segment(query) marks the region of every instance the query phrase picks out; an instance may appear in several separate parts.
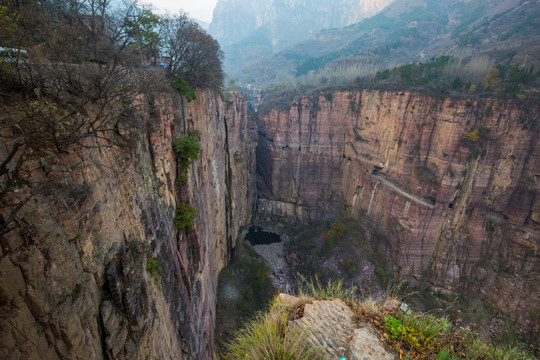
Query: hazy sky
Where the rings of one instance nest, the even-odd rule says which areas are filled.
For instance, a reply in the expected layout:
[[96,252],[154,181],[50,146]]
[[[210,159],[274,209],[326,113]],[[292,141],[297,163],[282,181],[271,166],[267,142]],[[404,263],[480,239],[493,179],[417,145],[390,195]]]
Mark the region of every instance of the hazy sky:
[[213,10],[218,0],[146,0],[141,3],[151,3],[155,9],[156,8],[158,13],[165,11],[173,14],[177,12],[181,9],[188,13],[190,17],[207,22],[211,22]]

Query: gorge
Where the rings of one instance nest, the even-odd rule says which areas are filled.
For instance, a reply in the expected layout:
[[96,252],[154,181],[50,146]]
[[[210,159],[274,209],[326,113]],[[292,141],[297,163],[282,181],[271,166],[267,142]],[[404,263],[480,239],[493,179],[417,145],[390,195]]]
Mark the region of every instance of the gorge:
[[[365,91],[341,91],[301,98],[288,109],[273,109],[259,117],[258,177],[260,218],[305,222],[326,217],[344,209],[354,218],[367,217],[374,226],[386,236],[386,241],[377,245],[388,266],[412,283],[426,282],[438,292],[463,291],[488,300],[499,309],[511,312],[519,325],[530,329],[537,320],[533,318],[538,301],[538,281],[539,201],[538,196],[539,140],[536,122],[537,105],[492,98],[436,98],[419,92]],[[468,140],[469,134],[479,134],[472,141]]]
[[[490,97],[436,97],[408,91],[351,90],[300,97],[285,108],[269,106],[256,117],[250,113],[246,100],[236,94],[226,103],[211,91],[201,92],[191,104],[174,94],[140,98],[140,111],[129,116],[130,129],[120,126],[116,137],[131,138],[129,148],[84,148],[60,154],[27,146],[8,165],[17,176],[1,199],[4,222],[28,195],[33,195],[14,215],[15,229],[1,236],[0,285],[2,312],[1,352],[3,358],[122,358],[199,359],[212,357],[217,275],[229,260],[238,239],[252,222],[258,197],[258,220],[307,224],[332,217],[344,210],[354,219],[367,218],[387,239],[376,246],[389,268],[411,283],[427,283],[437,292],[445,294],[461,292],[482,298],[513,317],[518,328],[533,332],[539,305],[540,159],[540,138],[538,134],[538,105],[521,100]],[[202,153],[191,165],[186,180],[181,180],[171,143],[180,134],[197,130]],[[198,211],[191,231],[176,230],[173,221],[174,208],[181,202],[191,203]],[[2,159],[24,134],[17,130],[16,115],[4,117]]]
[[[386,358],[425,359],[528,360],[540,355],[540,175],[540,1],[516,0],[286,0],[218,0],[208,32],[186,13],[158,14],[152,5],[133,1],[23,1],[2,1],[0,15],[0,359],[180,359],[321,360],[327,357],[366,360],[359,348],[372,342]],[[302,354],[280,356],[283,343]],[[267,351],[266,344],[276,344],[277,352]]]

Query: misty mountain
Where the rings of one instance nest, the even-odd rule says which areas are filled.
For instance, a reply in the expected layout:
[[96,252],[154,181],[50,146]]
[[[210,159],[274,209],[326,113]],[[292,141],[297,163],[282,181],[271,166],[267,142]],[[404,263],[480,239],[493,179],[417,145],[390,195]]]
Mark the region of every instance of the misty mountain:
[[198,19],[192,18],[192,20],[196,23],[203,29],[207,31],[208,31],[209,26],[210,24],[204,21]]
[[226,54],[225,66],[227,70],[234,70],[281,50],[295,43],[308,39],[321,29],[347,26],[375,14],[394,0],[241,0],[219,0],[214,11],[213,18],[209,31],[220,43]]
[[256,82],[260,84],[279,81],[292,76],[300,76],[326,68],[346,67],[356,64],[370,64],[374,69],[427,60],[432,57],[444,55],[465,56],[476,54],[485,54],[501,60],[510,53],[528,57],[528,61],[540,61],[537,57],[540,46],[540,2],[519,0],[490,0],[463,1],[457,0],[445,2],[431,0],[396,0],[382,11],[369,18],[343,28],[322,30],[308,40],[299,43],[242,70],[232,76],[243,82]]

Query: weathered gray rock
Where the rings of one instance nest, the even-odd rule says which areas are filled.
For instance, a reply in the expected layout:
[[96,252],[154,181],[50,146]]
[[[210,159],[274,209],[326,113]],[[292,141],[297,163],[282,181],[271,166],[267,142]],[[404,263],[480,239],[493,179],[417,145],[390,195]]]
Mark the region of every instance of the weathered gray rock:
[[107,335],[106,340],[106,346],[113,358],[116,358],[117,356],[123,348],[128,335],[127,321],[119,314],[110,301],[104,301],[101,306],[100,311],[102,316],[104,328]]
[[386,301],[385,301],[383,305],[383,310],[387,312],[393,312],[397,311],[400,307],[401,303],[399,300],[391,299]]
[[276,302],[282,303],[283,305],[292,306],[299,301],[299,298],[294,296],[289,295],[284,293],[280,293],[276,298]]
[[304,316],[297,320],[291,322],[291,327],[296,328],[307,329],[307,333],[310,343],[315,347],[320,348],[325,351],[330,358],[337,358],[341,356],[346,356],[349,346],[349,338],[354,330],[354,324],[352,320],[353,313],[343,301],[337,299],[330,301],[315,301],[311,304],[306,304],[304,308]]
[[340,357],[346,357],[355,360],[390,360],[395,358],[386,351],[374,332],[368,327],[357,329],[353,320],[353,311],[342,301],[338,299],[330,301],[315,301],[311,304],[306,304],[304,308],[304,314],[302,318],[290,322],[290,327],[306,330],[309,343],[314,347],[319,348],[325,352],[328,359],[337,359]]
[[351,353],[350,358],[353,360],[393,360],[395,357],[386,350],[381,343],[372,329],[366,326],[355,330],[350,343],[350,351]]

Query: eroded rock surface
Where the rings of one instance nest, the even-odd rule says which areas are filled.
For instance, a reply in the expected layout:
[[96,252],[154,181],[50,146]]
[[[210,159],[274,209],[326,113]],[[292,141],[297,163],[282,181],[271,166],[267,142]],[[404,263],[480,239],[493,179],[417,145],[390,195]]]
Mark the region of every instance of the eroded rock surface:
[[[226,105],[213,92],[199,92],[197,100],[187,103],[176,94],[164,93],[157,98],[142,96],[133,104],[131,113],[123,114],[108,137],[121,146],[113,146],[98,139],[88,139],[84,147],[68,147],[68,152],[57,152],[53,146],[38,142],[40,136],[26,130],[13,132],[14,122],[24,117],[15,108],[7,106],[0,117],[0,161],[4,161],[16,142],[24,143],[8,166],[9,172],[1,176],[0,225],[9,219],[19,204],[29,199],[14,216],[10,224],[15,228],[0,237],[0,358],[5,359],[207,359],[212,358],[217,275],[230,256],[241,226],[250,222],[256,193],[254,180],[256,135],[255,124],[249,115],[246,102],[237,96]],[[191,163],[186,179],[180,179],[172,143],[177,136],[197,129],[201,150],[199,159]],[[176,205],[182,201],[196,207],[198,215],[191,231],[178,231],[173,222]]]
[[370,327],[366,326],[355,330],[350,342],[351,356],[350,356],[352,360],[392,360],[396,358],[386,350],[378,339],[376,334]]
[[[290,322],[291,327],[307,331],[308,340],[311,345],[324,351],[328,359],[337,359],[340,357],[346,357],[353,360],[393,360],[394,356],[386,350],[378,339],[375,333],[369,326],[358,328],[357,329],[353,321],[353,313],[347,305],[339,299],[329,301],[314,301],[305,305],[304,310],[303,317]],[[291,301],[290,297],[286,295],[287,302]]]

